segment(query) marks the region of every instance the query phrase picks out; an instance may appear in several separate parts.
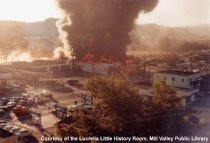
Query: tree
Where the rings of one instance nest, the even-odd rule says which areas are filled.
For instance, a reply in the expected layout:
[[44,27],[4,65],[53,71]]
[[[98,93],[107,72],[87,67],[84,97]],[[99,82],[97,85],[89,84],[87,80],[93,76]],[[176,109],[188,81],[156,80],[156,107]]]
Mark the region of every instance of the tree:
[[154,105],[156,105],[162,110],[169,110],[174,108],[182,106],[181,105],[181,100],[176,94],[175,90],[168,86],[167,86],[165,81],[164,80],[161,80],[154,82],[153,87],[154,95],[152,100],[153,100]]
[[113,76],[104,76],[96,78],[91,79],[88,83],[88,90],[94,95],[97,100],[97,103],[96,108],[97,108],[101,118],[99,118],[99,125],[104,129],[110,131],[111,134],[117,134],[124,135],[135,134],[136,130],[138,124],[135,124],[140,121],[138,120],[140,116],[144,109],[143,104],[143,97],[139,94],[138,90],[127,78],[123,78],[120,76],[115,76],[111,75]]
[[75,136],[90,136],[94,135],[91,133],[96,133],[98,128],[98,127],[95,120],[97,119],[91,114],[87,114],[86,112],[77,110],[79,111],[74,112],[71,117],[68,118],[68,123],[70,123],[65,125],[61,124],[58,124],[58,135],[61,136],[70,136],[68,135]]
[[[146,102],[150,102],[149,106],[148,107],[149,110],[146,112],[150,113],[150,119],[149,121],[151,126],[150,128],[159,135],[165,134],[172,135],[177,135],[185,133],[188,133],[184,131],[189,130],[192,126],[198,123],[198,119],[195,115],[196,111],[189,108],[181,105],[181,98],[177,96],[175,90],[168,86],[166,84],[164,80],[159,80],[154,83],[153,88],[154,93],[153,97],[149,100]],[[153,127],[156,126],[156,128]]]
[[78,111],[74,113],[68,123],[64,126],[61,124],[59,127],[59,131],[60,135],[68,134],[78,136],[101,136],[99,135],[108,136],[117,136],[115,135],[124,136],[140,136],[163,135],[178,135],[181,127],[189,128],[194,124],[196,120],[192,120],[194,116],[192,111],[180,105],[180,98],[176,96],[176,94],[174,90],[166,85],[164,81],[159,81],[154,84],[154,95],[147,97],[140,95],[138,90],[126,77],[110,75],[106,76],[94,77],[88,81],[87,88],[95,98],[95,108],[91,112],[83,111]]

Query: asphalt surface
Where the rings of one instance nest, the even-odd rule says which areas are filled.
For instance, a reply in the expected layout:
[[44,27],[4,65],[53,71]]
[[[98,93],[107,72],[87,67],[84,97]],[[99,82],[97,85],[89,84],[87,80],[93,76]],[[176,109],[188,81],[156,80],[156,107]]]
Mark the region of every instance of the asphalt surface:
[[201,113],[198,116],[200,120],[200,125],[196,126],[191,132],[192,135],[199,136],[204,136],[209,138],[209,141],[207,142],[210,142],[210,95],[206,95],[208,94],[204,95],[204,96],[200,98],[195,102],[190,105],[192,107]]

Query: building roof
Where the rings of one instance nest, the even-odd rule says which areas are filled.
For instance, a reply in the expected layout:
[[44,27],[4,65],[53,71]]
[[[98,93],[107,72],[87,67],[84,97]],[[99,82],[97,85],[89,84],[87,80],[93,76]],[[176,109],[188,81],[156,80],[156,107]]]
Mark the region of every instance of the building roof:
[[11,73],[3,72],[5,73],[0,72],[0,80],[5,80],[13,78],[12,77]]
[[199,72],[186,71],[178,70],[166,70],[157,72],[158,73],[170,74],[177,75],[188,76],[189,75],[198,74]]

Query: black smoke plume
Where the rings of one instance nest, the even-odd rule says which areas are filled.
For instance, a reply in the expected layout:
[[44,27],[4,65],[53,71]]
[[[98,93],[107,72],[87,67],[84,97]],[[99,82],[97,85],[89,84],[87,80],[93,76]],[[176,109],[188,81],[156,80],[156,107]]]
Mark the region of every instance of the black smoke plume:
[[70,50],[72,55],[78,60],[82,60],[87,55],[92,55],[94,60],[109,59],[117,61],[121,61],[125,59],[126,55],[126,48],[131,42],[129,34],[133,27],[136,19],[141,11],[148,12],[152,10],[157,4],[159,0],[58,0],[59,7],[63,10],[65,14],[64,18],[60,21],[59,25],[61,34],[62,41],[63,41],[65,50]]

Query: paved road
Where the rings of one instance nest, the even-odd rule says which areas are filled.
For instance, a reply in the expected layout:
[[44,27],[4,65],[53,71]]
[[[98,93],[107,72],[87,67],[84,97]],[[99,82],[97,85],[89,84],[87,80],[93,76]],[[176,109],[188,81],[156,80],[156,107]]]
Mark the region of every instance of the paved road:
[[199,111],[202,113],[199,115],[201,123],[210,123],[210,96],[207,95],[203,97],[196,101],[197,102],[192,103],[191,107],[192,107],[198,111]]
[[193,129],[191,133],[193,134],[191,135],[204,136],[209,137],[209,143],[210,141],[210,97],[209,95],[205,95],[205,96],[201,98],[192,104],[191,107],[192,107],[198,111],[202,112],[201,113],[199,116],[199,118],[201,123],[202,124]]

